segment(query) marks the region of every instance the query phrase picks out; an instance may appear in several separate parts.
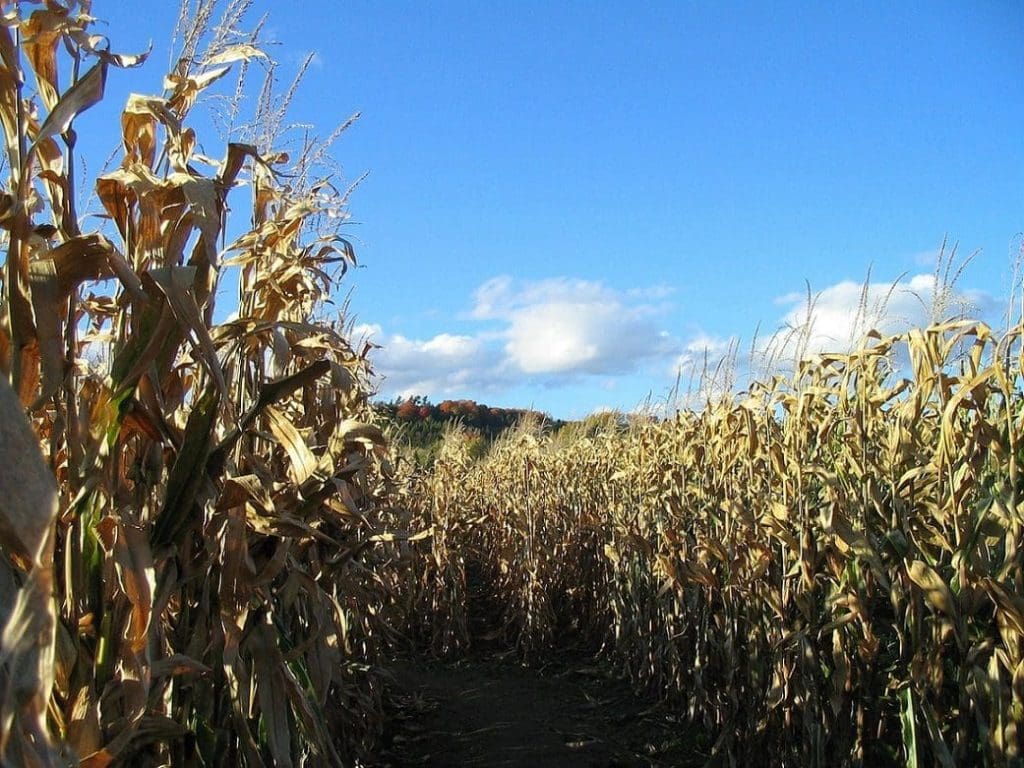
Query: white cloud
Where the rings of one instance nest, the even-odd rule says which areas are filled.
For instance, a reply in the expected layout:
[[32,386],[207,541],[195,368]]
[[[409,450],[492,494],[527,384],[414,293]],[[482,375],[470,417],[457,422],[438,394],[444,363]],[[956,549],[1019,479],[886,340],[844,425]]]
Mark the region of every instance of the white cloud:
[[500,390],[527,381],[552,386],[583,376],[602,377],[608,382],[621,375],[636,371],[647,362],[669,360],[681,350],[681,344],[658,326],[657,319],[667,311],[664,301],[671,291],[664,287],[618,291],[598,282],[566,278],[521,282],[505,275],[488,280],[475,291],[472,310],[466,319],[479,327],[468,335],[442,333],[427,339],[413,339],[400,334],[387,335],[379,326],[361,326],[355,330],[382,347],[373,358],[375,369],[383,376],[383,394],[444,396]]
[[[422,344],[421,348],[423,352],[439,356],[444,359],[465,361],[480,351],[480,339],[466,336],[459,336],[443,333]],[[408,345],[408,341],[399,336],[395,339],[400,339]]]
[[492,319],[498,316],[500,312],[507,311],[512,297],[513,289],[513,282],[511,277],[506,275],[492,278],[479,287],[474,294],[475,303],[471,316],[477,319]]
[[433,396],[451,396],[470,391],[486,391],[501,379],[500,363],[495,354],[480,337],[442,333],[427,339],[412,339],[400,334],[387,335],[379,325],[365,325],[354,328],[354,336],[364,337],[381,347],[372,357],[373,367],[382,380],[382,391],[392,395],[407,396],[422,394]]
[[420,337],[388,332],[376,324],[356,327],[355,337],[366,336],[381,347],[371,358],[381,379],[380,392],[387,397],[420,394],[434,398],[491,396],[521,386],[552,388],[583,384],[613,392],[635,373],[649,377],[655,392],[661,383],[676,399],[670,404],[698,407],[746,380],[784,371],[798,355],[851,349],[870,328],[887,335],[960,314],[992,318],[998,309],[994,298],[976,291],[937,290],[934,274],[914,274],[894,283],[841,281],[813,294],[794,292],[775,300],[780,307],[780,331],[770,338],[759,337],[750,356],[737,337],[697,333],[684,340],[663,329],[672,308],[667,302],[672,290],[662,287],[617,289],[600,282],[562,277],[529,282],[502,275],[483,283],[473,294],[470,312],[461,316],[463,333],[444,332]]
[[668,372],[676,383],[669,400],[659,404],[656,413],[669,412],[679,408],[690,409],[700,409],[706,402],[715,400],[733,389],[738,375],[737,367],[743,363],[736,358],[736,352],[739,341],[737,337],[722,338],[704,333],[699,333],[687,342],[683,351],[676,356]]
[[504,322],[505,351],[509,364],[526,374],[620,374],[636,369],[641,361],[670,355],[679,345],[670,335],[658,327],[654,319],[665,311],[664,305],[651,303],[650,299],[662,299],[667,295],[663,286],[649,290],[617,291],[597,282],[564,278],[518,283],[508,276],[488,280],[476,293],[472,317]]
[[759,344],[759,351],[767,357],[778,361],[791,360],[796,356],[828,351],[845,352],[852,348],[871,330],[876,330],[884,335],[897,333],[960,316],[988,316],[996,307],[996,301],[986,293],[975,291],[959,291],[953,287],[940,285],[933,274],[917,274],[892,283],[875,282],[866,284],[843,280],[816,293],[791,293],[777,299],[777,303],[790,307],[781,320],[781,329],[774,337]]
[[709,335],[705,333],[700,333],[685,344],[683,351],[676,356],[668,372],[672,376],[682,375],[707,365],[713,369],[723,359],[730,354],[737,341],[736,337],[724,338]]
[[375,342],[383,335],[383,329],[379,324],[359,323],[353,326],[351,332],[351,338],[359,342],[368,341]]

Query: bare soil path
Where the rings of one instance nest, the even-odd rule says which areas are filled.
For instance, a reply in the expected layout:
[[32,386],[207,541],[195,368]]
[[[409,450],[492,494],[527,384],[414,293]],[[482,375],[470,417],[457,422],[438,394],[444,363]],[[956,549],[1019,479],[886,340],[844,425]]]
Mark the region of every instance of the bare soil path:
[[566,658],[539,668],[525,667],[500,654],[451,662],[419,659],[399,662],[392,667],[396,679],[398,710],[394,712],[379,766],[432,766],[443,768],[466,766],[555,768],[677,766],[702,765],[707,758],[693,747],[697,742],[667,709],[638,698],[627,683],[613,678],[584,658]]

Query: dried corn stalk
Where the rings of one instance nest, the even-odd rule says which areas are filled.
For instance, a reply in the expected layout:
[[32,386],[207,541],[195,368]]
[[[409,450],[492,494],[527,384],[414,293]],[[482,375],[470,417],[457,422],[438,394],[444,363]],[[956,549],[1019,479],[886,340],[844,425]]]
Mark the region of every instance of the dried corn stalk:
[[[101,231],[82,231],[75,203],[88,188],[76,175],[74,119],[101,99],[109,69],[140,64],[144,58],[113,55],[91,31],[90,3],[6,6],[0,33],[0,111],[7,161],[0,217],[5,256],[0,313],[0,368],[11,385],[0,383],[0,480],[0,568],[4,629],[0,662],[0,763],[45,766],[59,753],[84,765],[334,765],[366,752],[379,730],[381,682],[371,666],[388,633],[383,614],[392,601],[380,540],[388,483],[382,469],[384,435],[365,419],[367,364],[323,311],[341,271],[354,260],[350,244],[335,231],[319,229],[345,202],[327,180],[311,180],[309,154],[298,160],[300,177],[272,147],[230,142],[221,160],[202,156],[189,113],[203,93],[235,67],[266,56],[232,27],[244,4],[230,3],[222,28],[206,35],[198,22],[184,38],[184,54],[159,95],[132,95],[120,118],[120,166],[94,181],[107,223]],[[240,297],[235,319],[217,324],[214,301],[235,275]],[[238,223],[247,187],[250,213],[243,228]]]

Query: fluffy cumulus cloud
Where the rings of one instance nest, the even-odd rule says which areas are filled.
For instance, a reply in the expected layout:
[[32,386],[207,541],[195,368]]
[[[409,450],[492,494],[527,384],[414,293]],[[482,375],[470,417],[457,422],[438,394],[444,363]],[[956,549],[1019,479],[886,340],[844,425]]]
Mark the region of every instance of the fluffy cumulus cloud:
[[375,367],[382,377],[381,392],[395,395],[428,394],[434,397],[495,391],[527,381],[551,386],[581,377],[613,377],[634,372],[647,364],[673,359],[683,346],[658,324],[670,307],[666,302],[671,291],[662,286],[620,291],[594,281],[560,278],[537,281],[517,281],[510,277],[497,277],[478,287],[468,321],[477,328],[469,335],[442,334],[418,340],[399,334],[388,334],[378,326],[362,326],[355,331],[382,347],[375,356]]
[[995,311],[997,302],[990,295],[976,291],[961,291],[952,286],[944,284],[932,274],[918,274],[891,283],[877,282],[860,283],[845,281],[827,287],[816,293],[794,293],[779,298],[776,302],[788,308],[781,319],[779,332],[759,344],[759,350],[767,356],[781,360],[792,359],[795,355],[829,351],[846,351],[856,345],[869,330],[876,330],[883,334],[891,334],[960,316],[990,318]]
[[381,347],[373,357],[375,371],[379,374],[382,391],[403,397],[418,394],[441,396],[454,395],[468,389],[485,391],[494,384],[496,356],[482,338],[442,333],[427,339],[412,339],[399,334],[386,334],[379,325],[361,325],[354,329],[355,338],[365,338]]
[[917,274],[892,283],[843,281],[813,293],[795,293],[777,298],[779,331],[769,338],[763,335],[752,344],[737,337],[695,332],[685,339],[666,330],[672,321],[671,289],[661,286],[620,290],[600,282],[566,278],[524,281],[505,276],[490,279],[474,292],[468,313],[459,318],[463,332],[413,337],[366,324],[355,331],[382,347],[373,357],[382,396],[493,397],[515,387],[554,387],[586,385],[611,391],[631,377],[649,380],[651,392],[667,391],[699,401],[743,385],[743,381],[786,370],[795,358],[819,352],[849,350],[872,328],[886,335],[952,317],[967,315],[998,322],[998,303],[986,293],[956,290],[930,274]]
[[509,365],[525,374],[620,374],[635,370],[642,361],[669,356],[678,345],[671,335],[659,328],[657,320],[664,312],[664,289],[620,292],[596,282],[560,278],[528,283],[517,283],[509,277],[499,277],[487,282],[477,291],[473,317],[483,320],[498,320],[503,326],[504,351]]

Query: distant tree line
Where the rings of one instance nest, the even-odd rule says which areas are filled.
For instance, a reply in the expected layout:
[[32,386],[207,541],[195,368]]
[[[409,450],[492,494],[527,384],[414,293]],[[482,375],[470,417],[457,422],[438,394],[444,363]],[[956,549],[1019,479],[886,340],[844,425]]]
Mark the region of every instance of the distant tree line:
[[552,430],[559,430],[566,422],[552,419],[543,413],[527,409],[514,409],[493,407],[469,399],[455,400],[444,400],[436,404],[430,402],[425,396],[413,396],[375,404],[378,413],[399,428],[400,439],[414,449],[418,461],[427,462],[433,458],[448,425],[457,423],[464,427],[470,439],[477,439],[483,451],[502,434],[517,425],[526,417],[538,419]]

